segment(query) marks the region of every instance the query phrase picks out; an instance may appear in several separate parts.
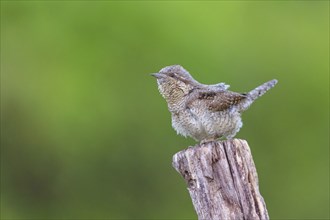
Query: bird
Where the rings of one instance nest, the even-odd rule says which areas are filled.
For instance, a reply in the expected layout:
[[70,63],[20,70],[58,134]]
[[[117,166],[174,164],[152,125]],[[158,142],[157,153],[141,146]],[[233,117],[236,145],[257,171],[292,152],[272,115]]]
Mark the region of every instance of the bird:
[[237,133],[243,125],[241,117],[242,113],[247,110],[254,101],[276,85],[278,81],[274,79],[267,82],[246,93],[240,93],[229,91],[229,85],[223,83],[219,83],[211,85],[203,84],[194,79],[189,72],[180,65],[171,65],[163,68],[157,73],[150,74],[157,78],[158,89],[160,93],[166,101],[171,114],[172,126],[177,133],[185,137],[190,137],[197,141],[203,143],[220,139],[232,139]]

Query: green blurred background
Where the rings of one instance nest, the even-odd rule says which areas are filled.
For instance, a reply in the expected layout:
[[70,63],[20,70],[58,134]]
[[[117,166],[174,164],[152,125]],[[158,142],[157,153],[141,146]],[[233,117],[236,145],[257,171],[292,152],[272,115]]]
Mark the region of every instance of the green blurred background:
[[248,91],[266,81],[275,78],[279,80],[278,85],[253,105],[243,116],[244,126],[236,137],[248,140],[258,170],[261,192],[264,196],[271,219],[300,219],[329,218],[329,1],[211,1],[206,2],[190,1],[138,1],[69,1],[1,1],[1,219],[135,219],[197,219],[184,181],[171,166],[172,155],[196,142],[176,135],[171,127],[170,116],[165,102],[158,92],[155,80],[148,73],[156,72],[166,65],[180,64],[190,71],[196,79],[204,83],[227,82],[233,91]]

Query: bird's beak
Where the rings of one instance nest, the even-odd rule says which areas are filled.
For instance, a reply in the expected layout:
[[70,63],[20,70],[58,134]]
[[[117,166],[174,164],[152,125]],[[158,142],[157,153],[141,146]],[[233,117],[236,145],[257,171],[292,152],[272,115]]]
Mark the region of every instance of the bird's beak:
[[153,73],[149,75],[156,77],[158,79],[163,77],[163,74],[159,73]]

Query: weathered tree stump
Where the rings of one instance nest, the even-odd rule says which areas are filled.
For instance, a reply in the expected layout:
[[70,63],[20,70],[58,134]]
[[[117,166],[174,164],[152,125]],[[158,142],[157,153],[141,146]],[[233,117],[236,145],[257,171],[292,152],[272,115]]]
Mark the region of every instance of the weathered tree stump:
[[191,147],[177,153],[173,156],[173,166],[183,177],[186,181],[191,198],[199,220],[237,220],[241,219],[256,220],[268,220],[269,218],[265,202],[259,191],[258,178],[256,170],[248,143],[244,140],[235,139],[215,142],[209,142]]

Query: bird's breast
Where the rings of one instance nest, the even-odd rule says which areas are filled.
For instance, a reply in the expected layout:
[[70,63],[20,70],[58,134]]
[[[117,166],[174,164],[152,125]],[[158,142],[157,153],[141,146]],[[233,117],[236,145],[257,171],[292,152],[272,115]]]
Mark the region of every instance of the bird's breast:
[[172,112],[172,126],[177,132],[179,134],[192,137],[196,140],[202,140],[212,138],[218,138],[224,136],[229,136],[233,133],[236,133],[240,128],[242,126],[240,114],[236,111],[232,111],[212,112],[208,110],[199,108],[190,108],[176,112]]

